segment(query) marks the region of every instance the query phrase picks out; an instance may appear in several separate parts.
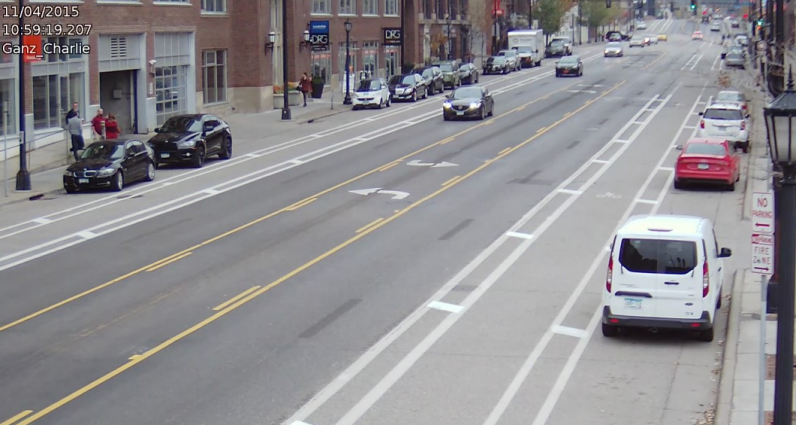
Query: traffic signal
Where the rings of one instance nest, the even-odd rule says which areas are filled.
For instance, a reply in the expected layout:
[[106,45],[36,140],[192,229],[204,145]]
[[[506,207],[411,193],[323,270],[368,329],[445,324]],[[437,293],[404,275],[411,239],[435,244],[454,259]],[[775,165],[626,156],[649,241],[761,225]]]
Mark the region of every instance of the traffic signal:
[[696,0],[690,0],[690,9],[693,11],[697,10],[696,9]]
[[762,27],[764,24],[764,20],[761,18],[757,20],[757,25],[758,27]]
[[606,8],[611,8],[612,2],[612,0],[606,0]]
[[749,16],[748,14],[744,14],[743,17],[744,20],[748,20]]

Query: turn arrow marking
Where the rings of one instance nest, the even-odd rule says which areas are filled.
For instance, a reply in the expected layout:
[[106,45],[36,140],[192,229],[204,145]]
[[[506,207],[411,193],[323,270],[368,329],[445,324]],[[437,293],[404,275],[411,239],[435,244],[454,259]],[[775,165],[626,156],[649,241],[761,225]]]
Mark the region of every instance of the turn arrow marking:
[[451,163],[447,162],[429,163],[423,162],[420,160],[412,160],[407,163],[407,165],[414,166],[425,166],[434,168],[443,167],[449,167],[458,166],[458,164]]
[[348,192],[352,193],[357,194],[365,196],[376,193],[381,194],[387,194],[394,196],[390,199],[397,200],[407,198],[410,194],[406,192],[390,190],[383,190],[380,188],[368,188],[370,189],[352,190]]

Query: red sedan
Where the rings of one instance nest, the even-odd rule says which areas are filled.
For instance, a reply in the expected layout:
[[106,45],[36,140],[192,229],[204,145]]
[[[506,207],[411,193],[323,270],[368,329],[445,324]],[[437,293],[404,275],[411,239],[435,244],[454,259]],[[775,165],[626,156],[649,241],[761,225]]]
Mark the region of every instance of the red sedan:
[[735,188],[735,183],[740,180],[740,159],[728,141],[719,139],[698,138],[688,140],[677,159],[675,170],[674,187],[681,190],[686,184],[693,183],[718,184],[724,186],[732,192]]

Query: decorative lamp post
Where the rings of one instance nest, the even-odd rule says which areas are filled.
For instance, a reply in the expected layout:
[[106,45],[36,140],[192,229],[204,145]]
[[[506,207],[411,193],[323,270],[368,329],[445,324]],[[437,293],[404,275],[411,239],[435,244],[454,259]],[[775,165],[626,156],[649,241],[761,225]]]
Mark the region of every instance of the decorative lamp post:
[[[27,163],[26,126],[25,102],[26,98],[25,89],[25,64],[24,55],[19,55],[18,71],[19,93],[19,170],[16,176],[15,184],[17,191],[29,191],[32,189],[31,184],[31,178]],[[20,13],[18,19],[19,28],[25,28],[24,19],[25,13]],[[19,46],[24,46],[24,40],[23,31],[19,31]],[[19,0],[19,11],[25,10],[23,0]]]
[[796,256],[796,147],[794,138],[796,111],[796,98],[792,70],[789,70],[786,90],[764,108],[764,114],[770,154],[774,164],[782,173],[781,186],[776,189],[775,197],[776,211],[782,213],[775,218],[781,227],[780,236],[780,264],[776,265],[779,277],[777,299],[778,305],[774,407],[774,425],[792,425],[794,332],[794,288],[796,284],[796,269],[793,264],[793,260]]
[[352,100],[350,96],[350,54],[349,50],[350,42],[350,34],[353,25],[348,18],[344,24],[344,26],[346,33],[346,58],[345,62],[346,88],[345,98],[344,99],[343,104],[348,105],[352,105]]
[[289,82],[288,84],[289,76],[288,68],[289,60],[289,50],[287,44],[287,39],[286,34],[288,33],[287,0],[282,0],[282,29],[281,27],[282,37],[283,67],[283,101],[284,105],[282,110],[281,119],[286,121],[292,119],[292,116],[289,103]]
[[451,24],[452,16],[449,12],[446,17],[447,25],[447,60],[451,60],[452,58],[452,54],[451,29]]

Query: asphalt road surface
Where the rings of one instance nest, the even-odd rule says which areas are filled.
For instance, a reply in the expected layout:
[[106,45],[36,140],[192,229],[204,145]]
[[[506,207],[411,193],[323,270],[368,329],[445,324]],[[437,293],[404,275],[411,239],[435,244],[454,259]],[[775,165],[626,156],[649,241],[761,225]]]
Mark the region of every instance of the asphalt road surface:
[[[715,220],[720,243],[736,252],[726,263],[729,289],[734,271],[749,262],[739,223],[745,175],[735,192],[672,190],[674,147],[695,134],[699,112],[717,91],[718,37],[707,32],[704,42],[691,42],[692,22],[655,21],[647,32],[668,32],[670,40],[642,49],[627,49],[624,58],[602,58],[601,45],[575,47],[586,61],[583,78],[553,78],[551,59],[541,68],[482,80],[495,95],[495,115],[485,121],[443,122],[440,112],[441,97],[384,111],[361,111],[340,115],[301,134],[281,135],[285,150],[264,147],[267,137],[239,131],[235,166],[218,163],[203,171],[167,170],[153,184],[130,187],[125,196],[94,194],[58,198],[51,203],[13,207],[0,221],[0,419],[16,424],[298,424],[587,424],[594,425],[684,424],[702,416],[714,400],[720,336],[710,345],[683,334],[639,332],[611,340],[594,333],[606,266],[606,246],[615,226],[631,214],[652,212],[698,214]],[[333,145],[342,150],[325,156]]]

